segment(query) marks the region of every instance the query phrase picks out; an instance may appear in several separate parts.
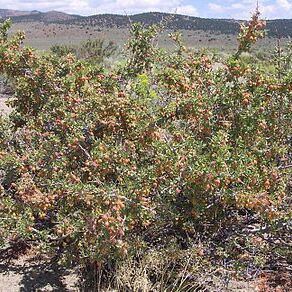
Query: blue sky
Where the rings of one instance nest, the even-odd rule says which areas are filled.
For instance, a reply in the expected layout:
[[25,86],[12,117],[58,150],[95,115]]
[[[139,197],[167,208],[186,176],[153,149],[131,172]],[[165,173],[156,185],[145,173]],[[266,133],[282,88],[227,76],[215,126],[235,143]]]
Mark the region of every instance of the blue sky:
[[[245,19],[249,18],[256,5],[256,0],[227,0],[223,1],[217,0],[132,0],[0,0],[0,8],[4,8],[20,10],[38,10],[42,11],[57,10],[72,13],[87,15],[103,13],[109,13],[130,14],[149,11],[175,12],[188,15],[204,17]],[[268,19],[283,18],[292,18],[292,0],[260,0],[259,2],[263,17]]]

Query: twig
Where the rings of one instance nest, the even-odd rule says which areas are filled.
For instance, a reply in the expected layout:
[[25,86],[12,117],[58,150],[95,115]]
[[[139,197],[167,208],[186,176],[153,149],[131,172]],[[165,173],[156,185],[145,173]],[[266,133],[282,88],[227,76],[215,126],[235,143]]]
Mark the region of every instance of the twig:
[[285,169],[292,168],[292,164],[288,164],[290,165],[280,166],[279,169]]
[[78,143],[79,148],[84,152],[88,159],[92,160],[92,158],[89,152],[79,144]]

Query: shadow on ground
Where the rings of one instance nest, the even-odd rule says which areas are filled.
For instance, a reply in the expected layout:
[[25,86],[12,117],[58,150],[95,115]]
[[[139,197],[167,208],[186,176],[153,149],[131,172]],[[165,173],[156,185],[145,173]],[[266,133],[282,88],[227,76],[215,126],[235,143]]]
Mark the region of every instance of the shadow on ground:
[[0,278],[8,278],[0,282],[3,284],[0,284],[1,291],[19,291],[23,292],[42,291],[72,291],[72,287],[68,289],[68,284],[65,277],[70,275],[70,271],[65,270],[56,264],[52,265],[43,264],[39,264],[27,265],[27,262],[25,265],[15,264],[0,264]]
[[55,260],[49,260],[37,258],[26,254],[26,246],[21,246],[13,249],[8,248],[0,253],[0,292],[14,292],[18,291],[23,292],[46,291],[80,291],[77,269],[67,269],[63,267]]

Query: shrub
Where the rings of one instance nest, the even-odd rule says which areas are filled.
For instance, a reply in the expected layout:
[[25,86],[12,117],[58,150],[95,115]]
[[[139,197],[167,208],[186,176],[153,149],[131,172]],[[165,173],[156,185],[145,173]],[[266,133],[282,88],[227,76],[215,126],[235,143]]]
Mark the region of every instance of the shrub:
[[289,171],[287,138],[291,133],[291,73],[284,74],[280,80],[275,76],[265,74],[255,66],[245,64],[239,57],[261,33],[257,14],[247,29],[242,29],[238,52],[217,70],[214,66],[215,59],[202,52],[194,53],[184,48],[177,33],[171,36],[177,43],[177,50],[171,53],[158,50],[155,45],[156,27],[146,29],[139,25],[132,26],[132,38],[129,43],[130,53],[126,67],[106,72],[101,68],[76,59],[73,55],[58,57],[54,55],[40,56],[31,49],[21,45],[24,35],[18,34],[10,39],[7,37],[8,21],[2,25],[0,43],[0,73],[12,78],[16,85],[14,99],[10,102],[14,109],[10,117],[10,125],[1,120],[1,127],[6,128],[0,138],[1,168],[0,226],[2,240],[21,238],[80,262],[101,262],[110,258],[117,259],[128,252],[135,251],[143,247],[143,238],[149,228],[174,230],[191,235],[206,224],[218,226],[228,219],[234,210],[253,213],[270,222],[282,218],[287,195],[286,190]]
[[111,56],[116,52],[117,48],[117,46],[111,41],[106,44],[105,44],[104,40],[97,39],[91,40],[93,39],[89,39],[81,45],[77,50],[77,57],[81,59],[88,60],[92,62],[97,63],[99,64],[104,62],[105,58],[109,58]]
[[76,49],[72,47],[65,45],[56,45],[58,44],[51,46],[50,51],[54,54],[55,54],[60,57],[63,57],[69,54],[76,54]]
[[105,59],[110,57],[116,52],[117,48],[115,44],[111,41],[106,44],[103,40],[97,39],[91,40],[93,39],[89,39],[84,42],[79,46],[74,47],[72,46],[60,45],[56,45],[52,46],[50,50],[54,54],[60,57],[64,57],[69,54],[73,54],[79,59],[88,61],[94,64],[99,64],[103,63]]

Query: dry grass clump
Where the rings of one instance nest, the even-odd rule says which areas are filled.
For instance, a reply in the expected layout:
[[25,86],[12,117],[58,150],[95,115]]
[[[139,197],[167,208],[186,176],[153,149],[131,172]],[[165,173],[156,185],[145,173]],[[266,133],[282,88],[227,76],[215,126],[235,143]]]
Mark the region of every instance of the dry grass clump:
[[109,264],[106,266],[97,266],[86,274],[88,279],[81,285],[86,289],[91,289],[95,291],[149,291],[215,291],[222,290],[228,283],[224,274],[224,270],[212,265],[204,253],[204,247],[200,244],[195,244],[185,250],[181,249],[174,245],[166,249],[154,248],[149,250],[143,254],[132,256],[128,255],[121,261],[113,265]]

